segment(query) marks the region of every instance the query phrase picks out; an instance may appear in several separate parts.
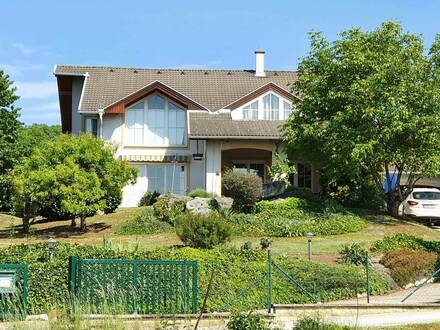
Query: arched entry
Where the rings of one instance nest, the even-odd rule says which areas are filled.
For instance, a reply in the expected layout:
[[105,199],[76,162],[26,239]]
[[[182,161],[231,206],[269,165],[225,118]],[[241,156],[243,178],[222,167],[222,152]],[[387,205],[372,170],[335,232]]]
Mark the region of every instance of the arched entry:
[[258,149],[246,148],[239,148],[235,149],[231,149],[222,151],[222,172],[228,169],[233,169],[239,171],[245,171],[259,175],[263,180],[264,183],[267,178],[267,167],[271,165],[272,161],[272,151]]

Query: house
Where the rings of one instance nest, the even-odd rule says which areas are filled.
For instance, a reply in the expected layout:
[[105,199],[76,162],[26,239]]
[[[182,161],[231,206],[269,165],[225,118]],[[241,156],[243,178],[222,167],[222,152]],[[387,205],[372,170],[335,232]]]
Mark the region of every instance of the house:
[[[139,176],[136,184],[125,187],[121,207],[135,206],[146,191],[172,192],[178,194],[185,194],[196,188],[202,188],[220,196],[222,172],[229,167],[239,171],[248,171],[267,179],[267,168],[272,162],[274,155],[283,151],[280,128],[284,120],[290,115],[293,101],[296,96],[289,91],[297,76],[296,71],[269,71],[264,68],[265,51],[255,51],[255,70],[197,70],[128,68],[56,65],[53,72],[57,80],[63,132],[75,133],[89,132],[103,139],[115,148],[115,157],[125,160],[139,169]],[[298,173],[293,179],[295,186],[307,187],[316,193],[319,189],[319,175],[311,165],[298,162]]]

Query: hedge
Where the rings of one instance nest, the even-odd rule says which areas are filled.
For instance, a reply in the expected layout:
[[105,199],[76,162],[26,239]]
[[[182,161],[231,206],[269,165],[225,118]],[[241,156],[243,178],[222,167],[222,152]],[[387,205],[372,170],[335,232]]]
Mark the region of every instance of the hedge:
[[282,201],[264,201],[257,203],[256,210],[258,211],[253,215],[248,215],[240,214],[230,217],[229,221],[233,222],[237,233],[242,235],[270,236],[275,237],[288,237],[303,236],[308,232],[312,232],[316,235],[334,235],[360,231],[365,227],[366,223],[364,219],[348,211],[338,204],[330,201],[313,201],[297,198],[289,198]]
[[371,247],[371,251],[376,252],[388,252],[397,250],[403,248],[408,248],[414,250],[433,252],[440,254],[440,241],[427,241],[422,238],[402,233],[401,233],[390,236],[387,236],[375,242]]
[[[117,251],[101,247],[74,244],[58,243],[54,259],[49,262],[47,247],[44,243],[25,245],[13,245],[0,250],[0,263],[28,263],[30,268],[29,289],[29,305],[31,313],[40,313],[47,312],[53,307],[62,308],[67,305],[68,297],[67,291],[68,257],[74,255],[84,258],[168,259],[177,260],[195,260],[199,262],[199,286],[200,302],[205,291],[212,267],[215,268],[213,286],[207,307],[209,311],[219,310],[223,305],[242,289],[251,283],[261,274],[266,271],[266,254],[258,250],[221,249],[203,250],[191,248],[182,248],[160,249],[152,251]],[[275,258],[276,262],[288,272],[293,275],[322,301],[350,298],[355,296],[358,288],[359,292],[363,292],[365,279],[363,268],[346,265],[327,265],[314,262],[284,258]],[[310,301],[306,296],[293,287],[283,278],[276,274],[273,279],[274,302],[282,304],[293,303],[305,303]],[[264,308],[267,302],[267,294],[266,287],[267,283],[263,282],[248,295],[238,300],[232,307],[238,310]],[[373,271],[371,277],[371,286],[373,293],[386,293],[389,289],[388,284]]]

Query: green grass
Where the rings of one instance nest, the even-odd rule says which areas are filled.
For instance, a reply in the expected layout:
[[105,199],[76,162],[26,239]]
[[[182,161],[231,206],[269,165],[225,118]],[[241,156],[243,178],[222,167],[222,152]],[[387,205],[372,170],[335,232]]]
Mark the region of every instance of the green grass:
[[[177,245],[182,243],[174,232],[143,235],[120,235],[116,233],[119,228],[143,212],[145,207],[136,208],[118,209],[114,214],[96,215],[87,219],[89,230],[85,233],[80,232],[78,228],[70,228],[70,221],[38,222],[32,226],[34,233],[29,236],[18,234],[11,236],[10,224],[20,225],[20,219],[8,215],[0,214],[0,247],[18,243],[32,243],[46,241],[51,235],[61,242],[76,242],[84,244],[102,245],[104,238],[111,241],[114,245],[126,248],[137,246],[147,249]],[[360,231],[352,233],[329,236],[315,236],[312,243],[314,258],[319,261],[328,262],[334,262],[342,245],[357,242],[363,247],[369,247],[377,240],[389,235],[393,235],[397,233],[405,233],[423,238],[427,240],[440,240],[440,231],[412,222],[402,221],[383,215],[373,214],[369,212],[357,212],[367,223],[366,227]],[[303,258],[307,257],[307,243],[305,237],[294,237],[290,238],[272,238],[272,249],[275,254]],[[239,246],[247,241],[251,241],[254,247],[258,247],[261,237],[235,237],[228,245]]]

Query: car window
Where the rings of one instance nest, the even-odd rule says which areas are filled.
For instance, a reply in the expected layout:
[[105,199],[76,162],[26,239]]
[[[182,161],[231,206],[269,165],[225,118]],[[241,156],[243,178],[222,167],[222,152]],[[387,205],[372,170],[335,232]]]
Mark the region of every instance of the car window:
[[413,193],[413,197],[414,199],[425,200],[440,200],[440,192],[415,192]]

